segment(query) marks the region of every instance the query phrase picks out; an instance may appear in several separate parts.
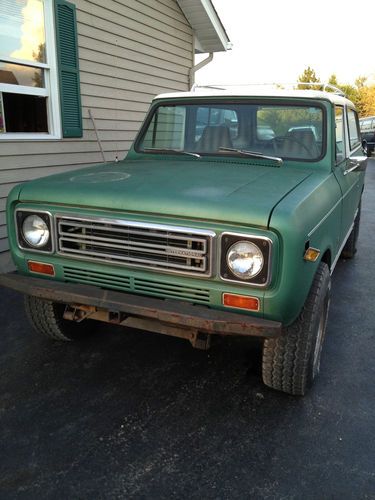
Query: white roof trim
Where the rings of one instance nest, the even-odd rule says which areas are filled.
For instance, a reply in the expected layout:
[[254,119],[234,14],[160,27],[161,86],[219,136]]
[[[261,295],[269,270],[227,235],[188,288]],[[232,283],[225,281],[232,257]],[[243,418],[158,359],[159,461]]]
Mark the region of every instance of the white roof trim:
[[327,92],[315,90],[291,90],[263,88],[262,87],[246,88],[240,86],[228,89],[224,89],[204,87],[196,87],[194,91],[186,92],[177,92],[161,94],[155,97],[154,99],[162,99],[177,98],[181,99],[188,98],[217,97],[226,97],[233,98],[237,97],[244,98],[242,97],[255,98],[270,98],[268,97],[311,99],[324,99],[336,104],[345,105],[352,105],[351,101],[344,97],[331,92]]
[[231,49],[232,45],[221,21],[211,1],[212,0],[176,0],[192,28],[194,32],[197,41],[196,46],[196,52],[216,52],[225,51]]

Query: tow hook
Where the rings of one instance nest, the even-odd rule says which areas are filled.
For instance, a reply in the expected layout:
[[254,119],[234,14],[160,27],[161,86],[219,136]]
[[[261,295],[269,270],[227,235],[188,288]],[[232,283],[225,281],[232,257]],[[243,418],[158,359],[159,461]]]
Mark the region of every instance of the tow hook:
[[67,320],[78,322],[78,323],[91,316],[98,310],[95,306],[70,304],[72,305],[66,305],[65,312],[64,310],[63,318]]

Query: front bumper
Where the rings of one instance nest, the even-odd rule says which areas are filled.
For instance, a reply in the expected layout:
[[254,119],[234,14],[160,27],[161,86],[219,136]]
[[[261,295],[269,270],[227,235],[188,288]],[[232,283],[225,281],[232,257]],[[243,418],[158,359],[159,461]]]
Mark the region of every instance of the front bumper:
[[205,306],[192,304],[176,300],[165,300],[109,290],[90,285],[72,284],[53,280],[21,275],[16,272],[4,274],[0,274],[0,285],[31,296],[76,306],[93,306],[99,310],[106,311],[131,318],[142,319],[155,324],[155,331],[161,331],[156,326],[161,324],[183,330],[193,330],[208,334],[251,336],[268,338],[280,336],[282,332],[282,326],[279,322],[258,318],[234,312],[211,309]]

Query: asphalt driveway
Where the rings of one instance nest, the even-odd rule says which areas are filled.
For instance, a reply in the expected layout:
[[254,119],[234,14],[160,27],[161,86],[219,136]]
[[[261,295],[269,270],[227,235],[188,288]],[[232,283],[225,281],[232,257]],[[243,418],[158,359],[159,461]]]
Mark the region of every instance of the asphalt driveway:
[[320,376],[311,392],[303,399],[280,394],[264,387],[260,381],[259,345],[252,340],[219,339],[208,353],[194,350],[187,341],[151,334],[106,327],[86,341],[69,344],[54,343],[34,335],[26,320],[20,295],[0,288],[0,499],[22,498],[29,499],[158,499],[162,498],[199,499],[375,499],[375,333],[375,229],[375,163],[374,159],[369,162],[360,233],[358,254],[353,261],[339,261],[333,277],[333,297]]

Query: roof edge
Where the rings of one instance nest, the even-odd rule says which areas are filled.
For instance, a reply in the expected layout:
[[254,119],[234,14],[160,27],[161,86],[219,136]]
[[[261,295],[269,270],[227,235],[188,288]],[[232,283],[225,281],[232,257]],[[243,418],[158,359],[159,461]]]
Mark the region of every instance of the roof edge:
[[[232,45],[224,26],[211,0],[176,0],[179,6],[190,24],[199,43],[201,50],[197,52],[218,52],[230,50]],[[212,27],[216,35],[216,39],[213,46],[212,43],[208,46],[204,38],[206,32],[206,28],[209,24]],[[196,19],[198,10],[199,14],[199,25]]]
[[327,92],[319,90],[293,90],[256,88],[249,90],[240,87],[228,89],[224,89],[204,87],[196,87],[194,91],[165,93],[157,95],[153,100],[162,99],[173,99],[196,98],[198,99],[216,97],[238,98],[260,99],[259,98],[287,98],[311,99],[326,100],[334,104],[349,105],[354,104],[347,98],[332,92]]

